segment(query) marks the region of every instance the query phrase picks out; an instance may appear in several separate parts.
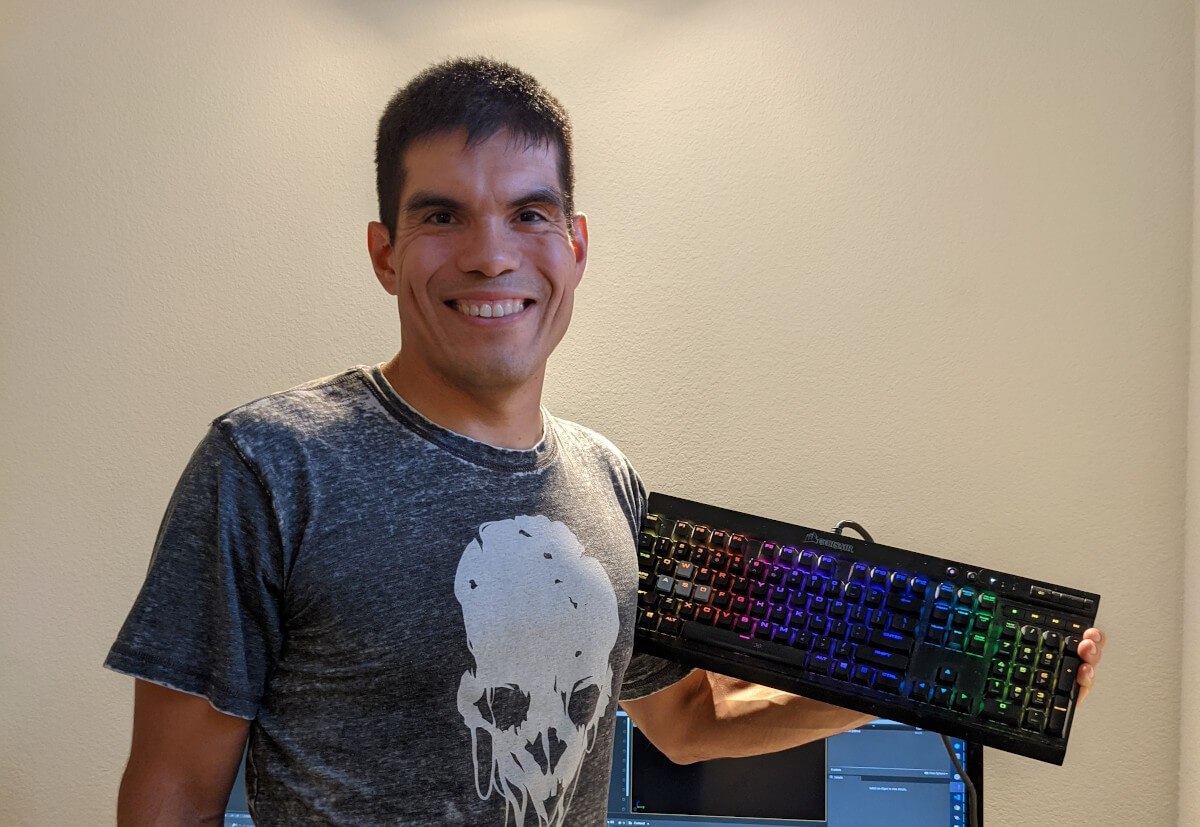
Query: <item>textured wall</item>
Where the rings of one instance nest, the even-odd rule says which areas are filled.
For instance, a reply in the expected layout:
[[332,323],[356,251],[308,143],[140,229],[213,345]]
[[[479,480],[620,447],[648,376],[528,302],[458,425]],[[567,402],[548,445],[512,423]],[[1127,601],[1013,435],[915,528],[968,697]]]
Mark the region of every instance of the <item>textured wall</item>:
[[[1200,694],[1196,691],[1200,682],[1200,259],[1196,256],[1200,246],[1200,210],[1195,209],[1200,200],[1200,178],[1195,171],[1200,168],[1200,144],[1194,136],[1200,135],[1200,91],[1200,84],[1196,84],[1194,106],[1193,153],[1193,245],[1191,313],[1191,328],[1186,505],[1184,633],[1182,639],[1182,657],[1179,800],[1180,824],[1186,824],[1188,819],[1195,821],[1200,813]],[[1195,65],[1200,68],[1200,25],[1195,30]],[[1200,0],[1196,0],[1196,8],[1200,10]]]
[[553,411],[596,427],[623,446],[653,488],[817,526],[859,519],[880,539],[1099,591],[1110,641],[1099,690],[1078,716],[1065,768],[988,752],[988,823],[998,825],[1176,821],[1186,422],[1192,229],[1193,4],[1188,2],[910,3],[539,2],[410,4],[329,0],[211,2],[8,2],[0,13],[0,323],[3,475],[0,538],[0,824],[109,824],[129,736],[131,682],[99,667],[138,587],[170,489],[209,417],[256,396],[355,364],[385,360],[397,344],[394,308],[375,282],[365,254],[365,223],[373,217],[372,131],[393,88],[434,58],[486,51],[538,74],[574,114],[578,134],[579,204],[589,214],[593,245],[573,328],[552,363],[546,398]]

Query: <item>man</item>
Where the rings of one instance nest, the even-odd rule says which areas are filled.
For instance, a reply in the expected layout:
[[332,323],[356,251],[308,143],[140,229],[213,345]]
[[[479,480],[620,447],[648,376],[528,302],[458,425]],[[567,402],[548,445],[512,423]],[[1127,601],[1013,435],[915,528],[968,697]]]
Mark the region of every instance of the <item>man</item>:
[[[482,59],[444,63],[424,71],[391,101],[380,122],[377,155],[380,221],[368,225],[368,246],[377,279],[398,300],[401,350],[383,366],[353,369],[244,406],[216,419],[182,476],[163,523],[143,590],[106,662],[136,681],[133,744],[118,803],[121,824],[217,824],[248,736],[247,797],[258,823],[602,825],[617,700],[652,742],[677,761],[778,750],[861,725],[868,716],[641,656],[631,659],[636,583],[634,539],[645,504],[644,488],[624,458],[601,436],[551,416],[539,406],[546,362],[567,328],[587,257],[588,221],[574,212],[570,127],[564,110],[531,77],[501,63]],[[1082,646],[1081,695],[1092,685],[1103,636],[1090,629]]]

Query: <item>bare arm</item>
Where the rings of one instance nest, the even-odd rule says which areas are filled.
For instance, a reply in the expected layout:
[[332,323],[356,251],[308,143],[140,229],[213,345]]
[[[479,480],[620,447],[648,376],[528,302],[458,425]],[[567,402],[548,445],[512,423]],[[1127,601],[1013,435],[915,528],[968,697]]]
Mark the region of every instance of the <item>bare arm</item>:
[[207,700],[139,680],[135,684],[135,703],[131,753],[120,787],[118,802],[118,826],[139,827],[143,825],[222,825],[225,806],[236,775],[249,729],[249,721],[216,711]]
[[758,685],[699,670],[694,671],[681,681],[647,697],[622,703],[622,707],[651,742],[675,763],[687,763],[721,757],[740,757],[783,750],[861,726],[871,721],[874,717]]

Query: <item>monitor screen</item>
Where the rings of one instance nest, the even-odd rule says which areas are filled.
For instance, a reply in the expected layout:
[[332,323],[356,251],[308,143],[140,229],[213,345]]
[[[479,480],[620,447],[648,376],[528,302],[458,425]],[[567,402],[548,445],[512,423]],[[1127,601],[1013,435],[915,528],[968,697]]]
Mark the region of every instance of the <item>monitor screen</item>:
[[[618,712],[608,808],[608,827],[788,827],[793,824],[814,827],[940,827],[966,826],[966,792],[938,734],[884,720],[811,744],[764,756],[706,761],[688,765],[673,764],[648,742],[623,712]],[[244,776],[240,771],[226,812],[225,827],[247,827],[251,822],[244,796]],[[952,745],[982,797],[982,749],[951,738]]]

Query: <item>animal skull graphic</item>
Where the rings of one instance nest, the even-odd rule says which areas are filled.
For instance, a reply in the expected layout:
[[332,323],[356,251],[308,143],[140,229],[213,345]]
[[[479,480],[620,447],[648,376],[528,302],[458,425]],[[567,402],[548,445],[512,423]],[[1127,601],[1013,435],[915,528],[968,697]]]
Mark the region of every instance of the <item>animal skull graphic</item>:
[[609,659],[618,635],[618,612],[612,584],[597,559],[585,556],[583,547],[567,526],[538,515],[485,523],[460,560],[455,579],[455,595],[462,608],[468,646],[474,658],[476,669],[463,673],[458,692],[458,709],[471,733],[477,794],[485,800],[498,791],[506,800],[506,823],[511,812],[518,827],[523,827],[527,811],[531,808],[540,827],[562,827],[585,756],[594,744],[598,723],[610,703],[613,677]]

